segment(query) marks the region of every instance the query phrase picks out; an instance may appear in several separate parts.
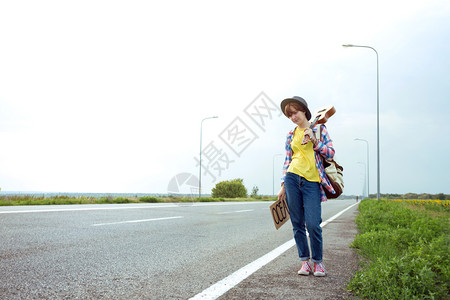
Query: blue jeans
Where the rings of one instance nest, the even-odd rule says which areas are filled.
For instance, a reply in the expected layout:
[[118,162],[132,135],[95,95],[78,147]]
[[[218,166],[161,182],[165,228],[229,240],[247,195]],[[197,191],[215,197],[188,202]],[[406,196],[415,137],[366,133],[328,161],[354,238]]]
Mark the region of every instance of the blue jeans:
[[[284,183],[285,187],[287,204],[289,209],[292,226],[299,256],[302,261],[310,259],[316,263],[322,262],[323,256],[323,252],[322,229],[320,225],[322,221],[321,216],[321,204],[320,183],[316,182],[311,182],[296,174],[289,172],[286,175]],[[308,246],[308,241],[306,233],[306,229],[308,230],[310,242],[311,256]]]

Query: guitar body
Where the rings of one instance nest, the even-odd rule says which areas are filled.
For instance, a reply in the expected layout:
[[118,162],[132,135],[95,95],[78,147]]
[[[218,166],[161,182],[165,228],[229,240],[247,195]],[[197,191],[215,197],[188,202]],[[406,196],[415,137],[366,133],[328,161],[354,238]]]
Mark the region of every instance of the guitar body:
[[321,124],[322,124],[326,123],[331,116],[333,116],[336,111],[334,107],[335,106],[329,105],[331,106],[327,106],[320,109],[316,112],[313,119],[314,119],[313,123],[312,123],[310,128],[312,128],[314,127],[316,123]]

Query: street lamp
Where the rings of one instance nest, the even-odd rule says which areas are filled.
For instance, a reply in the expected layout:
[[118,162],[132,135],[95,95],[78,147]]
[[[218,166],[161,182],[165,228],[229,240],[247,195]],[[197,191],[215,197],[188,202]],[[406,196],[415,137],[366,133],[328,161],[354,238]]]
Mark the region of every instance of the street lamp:
[[341,46],[346,47],[356,47],[367,48],[371,49],[375,52],[377,60],[377,111],[377,200],[381,199],[380,198],[380,156],[379,135],[379,62],[378,53],[373,47],[367,46],[347,44]]
[[199,199],[201,196],[201,170],[202,166],[201,162],[202,156],[202,127],[203,121],[208,120],[206,119],[218,118],[218,116],[214,116],[205,118],[201,121],[200,138],[200,154],[199,171]]
[[275,157],[280,156],[282,156],[282,154],[274,154],[273,157],[273,173],[272,171],[273,175],[273,181],[272,179],[273,187],[273,194],[275,197],[274,184],[274,161]]
[[367,149],[367,192],[369,198],[370,192],[370,187],[369,182],[370,184],[369,175],[369,144],[367,140],[358,138],[353,139],[356,141],[364,141],[366,143]]
[[[366,169],[366,164],[363,162],[356,162],[359,164],[364,165],[364,167],[365,177],[366,177],[366,172],[367,174]],[[364,192],[365,188],[363,185],[363,192],[362,194],[364,198]],[[364,177],[364,183],[366,180],[366,178],[365,179]]]

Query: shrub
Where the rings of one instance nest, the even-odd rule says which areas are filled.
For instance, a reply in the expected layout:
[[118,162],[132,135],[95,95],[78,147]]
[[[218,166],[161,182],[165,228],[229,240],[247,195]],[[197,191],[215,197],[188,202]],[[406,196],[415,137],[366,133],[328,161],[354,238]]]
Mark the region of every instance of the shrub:
[[197,198],[197,201],[200,202],[224,202],[224,198]]
[[146,196],[143,197],[139,197],[141,198],[137,199],[141,202],[150,203],[156,203],[160,202],[156,197]]
[[118,197],[114,199],[113,198],[113,203],[130,203],[130,200],[127,198],[122,197]]
[[107,197],[102,197],[96,200],[95,202],[99,204],[112,204],[113,202],[113,197],[111,196],[105,196]]
[[242,198],[247,197],[247,190],[243,184],[243,179],[233,179],[235,180],[223,181],[216,184],[215,188],[212,189],[212,198]]

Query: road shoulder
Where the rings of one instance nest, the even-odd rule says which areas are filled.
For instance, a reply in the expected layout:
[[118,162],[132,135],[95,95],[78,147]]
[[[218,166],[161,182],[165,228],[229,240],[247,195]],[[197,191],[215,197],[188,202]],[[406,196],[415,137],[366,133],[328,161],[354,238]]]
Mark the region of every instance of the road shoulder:
[[352,298],[350,293],[346,292],[346,285],[358,269],[358,257],[355,250],[348,246],[353,241],[357,231],[354,221],[358,211],[356,206],[343,214],[323,228],[324,244],[324,264],[328,272],[327,277],[317,278],[313,276],[300,276],[296,274],[300,266],[296,246],[294,246],[279,257],[242,282],[220,298],[219,299],[329,299],[345,299]]

